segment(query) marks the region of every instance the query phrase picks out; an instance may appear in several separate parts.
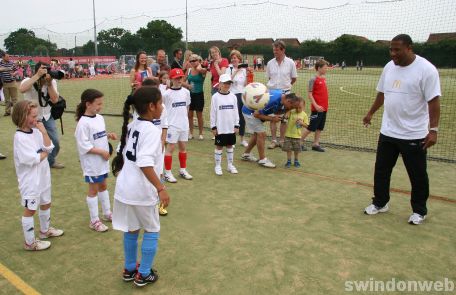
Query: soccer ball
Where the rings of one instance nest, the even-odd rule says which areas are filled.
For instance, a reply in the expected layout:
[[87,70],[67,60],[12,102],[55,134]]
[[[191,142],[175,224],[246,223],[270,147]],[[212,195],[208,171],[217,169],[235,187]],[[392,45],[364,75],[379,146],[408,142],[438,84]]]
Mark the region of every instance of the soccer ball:
[[248,84],[245,88],[243,96],[243,101],[245,105],[249,108],[253,110],[259,110],[263,109],[266,104],[268,103],[270,98],[269,93],[265,85],[261,83],[255,82]]

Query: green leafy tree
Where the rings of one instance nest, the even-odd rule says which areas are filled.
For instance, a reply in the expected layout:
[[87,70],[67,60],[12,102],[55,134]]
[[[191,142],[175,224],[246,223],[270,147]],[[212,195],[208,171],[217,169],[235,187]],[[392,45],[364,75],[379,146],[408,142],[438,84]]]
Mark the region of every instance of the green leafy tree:
[[104,55],[114,55],[119,56],[123,52],[122,43],[122,38],[129,32],[122,28],[112,28],[108,30],[103,30],[99,32],[97,37],[98,45],[99,52]]
[[161,48],[164,49],[168,52],[172,49],[173,44],[177,43],[177,42],[182,40],[182,31],[180,28],[176,28],[167,22],[163,20],[156,20],[149,22],[145,28],[141,28],[137,31],[137,35],[141,38],[144,48],[148,52],[155,52],[156,50]]
[[36,37],[34,32],[25,28],[21,28],[9,34],[9,36],[4,40],[4,45],[7,51],[11,54],[24,54],[24,55],[32,53],[36,46]]

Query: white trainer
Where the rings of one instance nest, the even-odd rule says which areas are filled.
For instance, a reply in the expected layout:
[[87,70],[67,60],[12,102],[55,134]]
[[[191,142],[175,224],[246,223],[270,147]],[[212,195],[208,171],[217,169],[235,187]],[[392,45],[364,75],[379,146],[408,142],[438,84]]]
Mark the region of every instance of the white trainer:
[[204,137],[201,133],[198,138],[200,140],[204,140]]
[[251,154],[249,153],[244,153],[241,157],[241,159],[245,161],[256,162],[259,160]]
[[271,168],[275,168],[276,166],[276,165],[272,163],[269,159],[265,158],[263,159],[258,161],[258,164],[264,167]]
[[177,181],[177,180],[173,175],[171,172],[166,172],[165,170],[164,177],[165,181],[169,182],[170,183],[176,183]]
[[189,134],[188,137],[189,140],[192,140],[193,139],[193,135],[191,134]]
[[219,176],[223,175],[222,169],[221,166],[215,166],[215,174]]
[[389,211],[389,207],[387,203],[384,207],[378,207],[373,204],[372,204],[365,208],[364,213],[368,215],[374,215],[380,213],[384,213],[388,211]]
[[108,227],[105,225],[99,220],[90,223],[89,227],[95,231],[100,232],[104,232],[108,231]]
[[30,251],[39,251],[47,249],[51,246],[51,242],[47,241],[43,241],[36,239],[35,240],[32,244],[30,244],[24,243],[24,249]]
[[417,213],[413,213],[410,217],[408,221],[409,224],[416,225],[422,224],[426,218],[426,215],[424,215],[424,216]]
[[112,212],[107,215],[103,215],[101,219],[106,222],[112,222]]
[[232,174],[238,174],[238,171],[235,166],[231,165],[232,166],[228,166],[227,170]]
[[241,144],[243,147],[247,147],[248,146],[248,142],[245,140],[244,139],[241,143]]
[[181,169],[179,173],[179,175],[183,178],[187,180],[192,180],[193,178],[188,172],[186,169]]
[[60,229],[56,229],[52,227],[49,227],[48,231],[44,233],[40,231],[39,235],[40,239],[44,239],[54,237],[58,237],[63,235],[64,233],[64,231]]

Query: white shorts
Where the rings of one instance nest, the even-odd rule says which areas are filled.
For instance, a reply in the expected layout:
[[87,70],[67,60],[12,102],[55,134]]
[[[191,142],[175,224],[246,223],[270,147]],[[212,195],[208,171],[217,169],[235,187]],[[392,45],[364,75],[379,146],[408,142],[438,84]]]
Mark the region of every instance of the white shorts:
[[168,143],[175,144],[179,141],[183,142],[187,142],[188,140],[189,130],[184,131],[168,129],[166,141]]
[[113,229],[122,231],[124,232],[135,231],[143,229],[147,232],[160,232],[160,225],[158,209],[158,205],[148,206],[139,206],[126,204],[114,199],[113,212],[112,217],[112,221]]
[[41,196],[31,197],[21,197],[21,206],[22,206],[29,209],[30,210],[37,210],[40,205],[46,205],[51,203],[51,188],[49,185],[49,187],[42,191],[40,195]]
[[247,130],[248,130],[252,133],[259,133],[266,132],[266,130],[264,126],[262,121],[260,119],[256,118],[252,115],[243,114],[243,115],[245,119]]

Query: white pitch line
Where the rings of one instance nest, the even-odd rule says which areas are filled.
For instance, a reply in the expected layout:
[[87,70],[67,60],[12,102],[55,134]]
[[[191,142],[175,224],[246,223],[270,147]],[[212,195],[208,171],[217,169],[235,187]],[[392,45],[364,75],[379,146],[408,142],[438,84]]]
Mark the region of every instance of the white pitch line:
[[350,92],[343,89],[345,87],[340,87],[339,89],[340,91],[348,94],[362,97],[369,98],[376,98],[374,97],[363,95],[356,93]]

